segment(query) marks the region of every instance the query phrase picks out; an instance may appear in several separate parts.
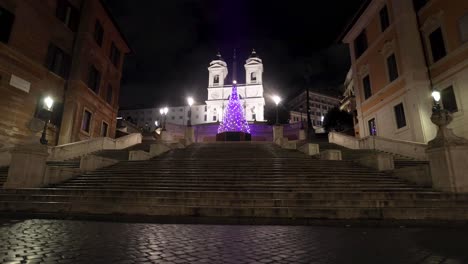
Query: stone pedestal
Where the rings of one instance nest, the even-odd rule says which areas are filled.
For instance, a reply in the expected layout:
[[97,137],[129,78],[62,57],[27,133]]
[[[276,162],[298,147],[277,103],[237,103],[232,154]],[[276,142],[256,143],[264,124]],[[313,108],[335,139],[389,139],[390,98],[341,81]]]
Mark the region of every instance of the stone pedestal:
[[325,160],[342,160],[342,154],[340,150],[330,149],[328,150],[327,150],[320,152],[320,159]]
[[165,131],[161,131],[160,137],[161,135],[161,140],[164,142],[171,142],[173,141],[173,137],[167,130]]
[[379,171],[389,171],[394,170],[394,160],[392,155],[383,153],[377,153],[375,154],[371,154],[358,160],[358,163],[364,166],[368,167],[373,168]]
[[273,142],[276,144],[281,146],[283,143],[283,134],[284,136],[283,126],[279,125],[274,125],[273,128]]
[[186,127],[185,132],[185,145],[187,146],[193,144],[195,142],[195,138],[194,127],[192,126],[188,127]]
[[426,151],[429,160],[432,179],[432,184],[433,188],[441,191],[461,193],[468,193],[468,140],[461,137],[456,136],[451,129],[447,128],[453,119],[451,113],[436,106],[431,117],[431,121],[439,127],[437,135],[433,140],[428,143],[428,147]]
[[45,179],[46,166],[46,161],[49,154],[47,145],[31,144],[16,147],[11,152],[12,157],[8,173],[8,177],[6,182],[3,187],[7,189],[24,188],[36,188],[44,186],[48,184]]
[[305,140],[306,138],[306,133],[304,129],[300,129],[299,132],[299,140]]
[[306,143],[298,148],[298,150],[306,154],[307,155],[311,156],[318,155],[319,153],[319,145],[317,144],[310,143]]
[[447,192],[468,192],[468,145],[459,145],[461,146],[456,146],[433,148],[427,150],[427,154],[429,159],[432,178],[432,185],[434,189]]

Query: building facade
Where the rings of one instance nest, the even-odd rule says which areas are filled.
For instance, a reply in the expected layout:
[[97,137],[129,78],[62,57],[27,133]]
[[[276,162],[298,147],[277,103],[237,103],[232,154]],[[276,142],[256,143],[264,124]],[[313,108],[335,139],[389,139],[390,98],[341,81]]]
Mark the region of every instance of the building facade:
[[344,42],[349,44],[352,63],[352,76],[355,86],[356,106],[358,114],[360,137],[375,135],[395,139],[426,143],[434,138],[437,130],[430,120],[433,101],[431,94],[434,89],[441,91],[442,97],[442,106],[453,113],[454,120],[450,126],[458,136],[468,137],[468,117],[465,110],[468,105],[468,1],[420,0],[373,0],[366,7],[347,31]]
[[[191,124],[195,125],[222,122],[224,113],[225,106],[227,106],[232,89],[232,84],[227,84],[226,81],[228,74],[228,66],[219,53],[216,58],[211,62],[208,68],[209,75],[208,84],[208,94],[206,104],[194,105],[191,108]],[[244,114],[248,122],[264,122],[264,112],[265,100],[263,96],[263,66],[262,61],[258,56],[254,50],[245,63],[246,84],[237,84],[237,88],[240,100],[244,108]],[[145,109],[123,109],[119,111],[119,116],[125,119],[131,121],[141,128],[155,129],[157,126],[162,124],[163,117],[160,113],[160,108],[147,108]],[[166,117],[166,122],[174,124],[182,125],[186,124],[189,119],[189,106],[177,106],[175,107],[168,107],[169,110]]]
[[355,88],[354,83],[352,70],[349,70],[346,76],[346,78],[343,87],[344,88],[343,97],[340,102],[340,105],[339,109],[343,111],[347,111],[348,113],[352,114],[353,117],[354,131],[356,137],[359,137],[360,134],[359,129],[359,125],[358,114],[356,106]]
[[[334,108],[339,106],[340,102],[338,98],[314,92],[309,92],[309,96],[310,116],[312,124],[315,128],[322,127],[323,123],[323,119],[330,109]],[[287,104],[290,110],[289,114],[290,116],[289,123],[296,123],[301,122],[301,118],[305,126],[307,125],[307,95],[306,90],[297,96],[290,100]]]
[[19,144],[38,141],[45,120],[42,109],[44,97],[49,96],[55,100],[47,130],[49,145],[62,144],[105,135],[114,137],[121,75],[124,54],[129,53],[129,48],[107,10],[100,1],[84,0],[67,0],[27,1],[0,0],[0,95],[0,109],[4,112],[0,121],[0,149],[12,147]]

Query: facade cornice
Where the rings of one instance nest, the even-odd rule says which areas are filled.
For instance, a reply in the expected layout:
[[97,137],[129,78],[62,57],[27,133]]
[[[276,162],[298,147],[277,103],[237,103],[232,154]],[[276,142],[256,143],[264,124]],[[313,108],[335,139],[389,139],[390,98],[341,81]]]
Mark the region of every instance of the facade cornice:
[[362,30],[366,28],[374,17],[380,10],[385,4],[385,0],[372,0],[371,2],[362,14],[354,24],[348,32],[343,39],[344,44],[345,43],[349,43],[353,42],[356,37],[362,32]]

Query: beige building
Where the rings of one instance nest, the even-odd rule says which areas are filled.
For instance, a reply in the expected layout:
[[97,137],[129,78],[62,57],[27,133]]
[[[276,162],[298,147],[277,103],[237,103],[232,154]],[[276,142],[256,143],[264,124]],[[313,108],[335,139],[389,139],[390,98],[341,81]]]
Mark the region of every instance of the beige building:
[[114,137],[115,132],[121,74],[125,54],[129,52],[129,47],[102,2],[97,0],[49,0],[45,1],[27,0],[22,1],[10,0],[0,0],[0,108],[2,115],[0,122],[0,153],[12,147],[27,142],[38,142],[44,123],[43,101],[48,95],[55,101],[47,131],[47,138],[50,145],[63,144],[95,137],[107,136]]
[[430,120],[433,101],[431,94],[433,88],[442,92],[442,106],[453,113],[455,119],[450,126],[457,135],[468,138],[468,116],[466,112],[468,105],[468,1],[422,0],[372,0],[361,12],[353,23],[348,29],[343,41],[349,44],[352,63],[352,77],[354,81],[359,137],[374,135],[395,139],[426,143],[435,137],[436,129]]
[[[329,110],[340,105],[339,99],[334,97],[314,92],[309,92],[309,96],[310,116],[312,123],[313,127],[321,127],[323,123],[323,117],[327,114]],[[289,114],[290,116],[289,123],[297,123],[303,121],[305,126],[307,126],[307,97],[306,90],[297,96],[290,100],[287,105],[290,110]]]

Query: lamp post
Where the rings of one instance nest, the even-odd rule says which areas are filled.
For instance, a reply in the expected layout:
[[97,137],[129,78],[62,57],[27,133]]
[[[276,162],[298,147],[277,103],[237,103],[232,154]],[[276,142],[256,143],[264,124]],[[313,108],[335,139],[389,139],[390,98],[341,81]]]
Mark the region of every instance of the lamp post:
[[160,113],[162,117],[162,131],[166,131],[166,119],[168,111],[168,107],[165,107],[160,109]]
[[304,129],[303,120],[303,115],[302,110],[303,112],[303,108],[304,107],[300,106],[300,111],[301,125],[300,129],[303,130]]
[[192,126],[191,121],[191,108],[194,102],[194,99],[192,97],[188,97],[187,100],[187,102],[189,106],[188,117],[187,126],[190,127]]
[[278,107],[279,104],[281,100],[282,99],[278,96],[276,95],[272,97],[272,98],[276,105],[276,121],[275,125],[279,125]]
[[46,116],[44,122],[44,126],[42,134],[40,139],[40,143],[44,145],[46,145],[48,144],[48,140],[46,138],[47,126],[50,121],[52,111],[53,103],[54,105],[54,100],[49,96],[48,96],[44,98],[43,103],[43,107],[46,112]]

